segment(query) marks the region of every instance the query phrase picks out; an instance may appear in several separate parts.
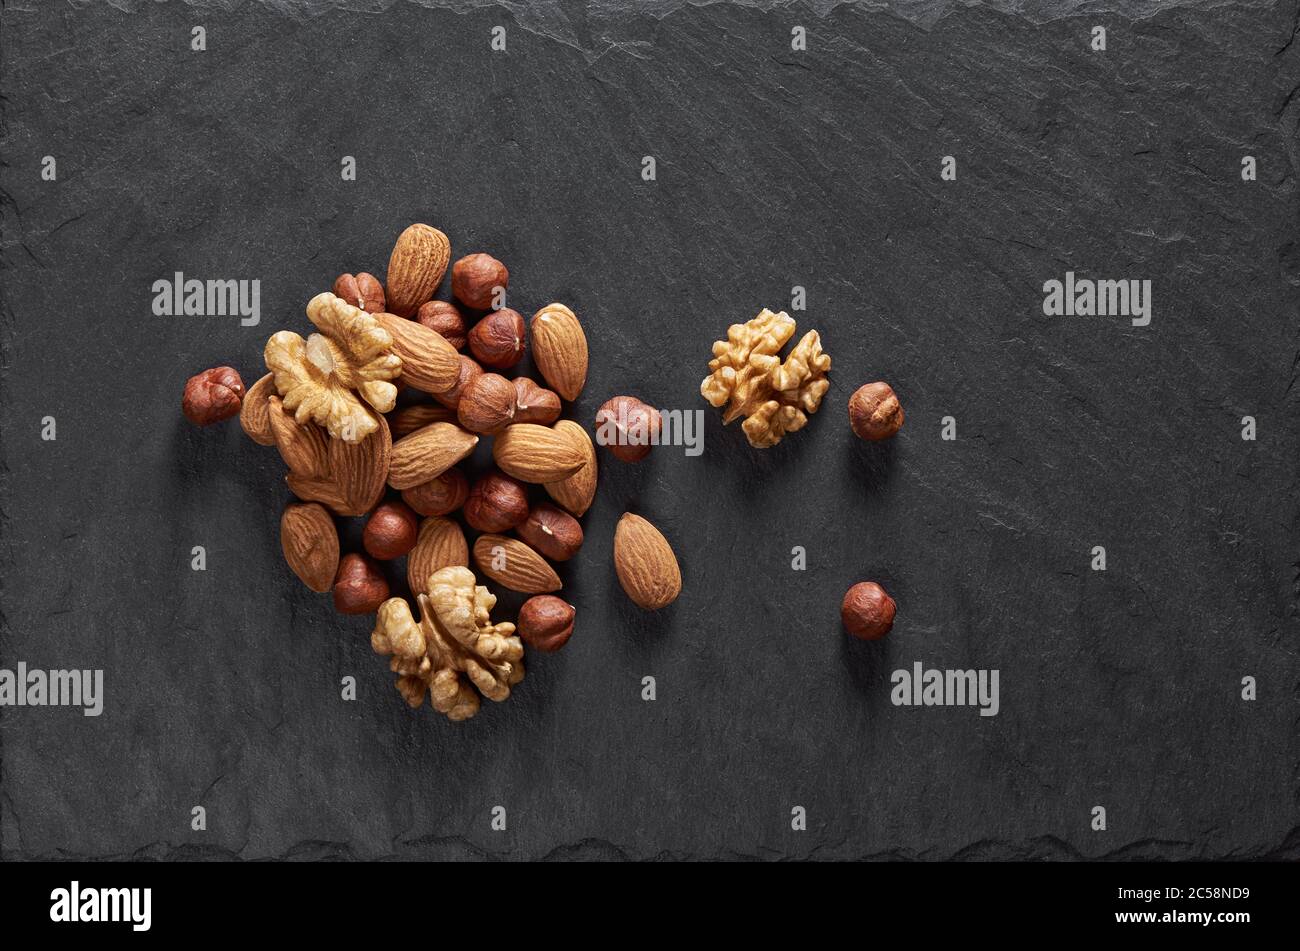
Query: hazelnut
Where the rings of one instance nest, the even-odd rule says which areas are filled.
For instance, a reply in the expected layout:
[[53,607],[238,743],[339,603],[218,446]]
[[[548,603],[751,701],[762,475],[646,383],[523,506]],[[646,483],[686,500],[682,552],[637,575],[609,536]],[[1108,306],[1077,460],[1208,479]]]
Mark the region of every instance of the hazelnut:
[[874,382],[862,386],[851,396],[848,405],[850,423],[855,435],[867,441],[878,441],[893,437],[903,425],[904,415],[900,402],[889,384],[882,382]]
[[514,385],[504,377],[493,373],[483,373],[468,382],[462,392],[457,408],[458,419],[463,427],[475,433],[488,434],[496,433],[513,422],[516,393]]
[[370,313],[380,313],[386,310],[386,301],[384,288],[377,278],[365,271],[355,275],[346,273],[339,276],[333,284],[333,294],[350,304]]
[[466,500],[469,490],[468,480],[463,472],[459,468],[453,467],[429,481],[402,491],[401,495],[404,502],[420,516],[442,516],[450,514],[460,508]]
[[873,582],[861,582],[852,586],[845,594],[841,608],[841,617],[844,628],[854,637],[870,641],[877,640],[885,636],[892,627],[896,611],[896,604],[880,585]]
[[464,505],[464,518],[472,528],[485,533],[500,533],[519,525],[529,517],[529,507],[526,489],[520,482],[500,472],[492,471],[483,476],[475,482]]
[[526,329],[523,317],[517,312],[507,307],[488,314],[481,319],[468,334],[468,345],[475,358],[486,367],[505,369],[512,367],[523,357],[526,347]]
[[466,343],[466,325],[460,310],[452,303],[441,301],[429,301],[420,306],[415,319],[425,327],[438,333],[457,350],[463,349]]
[[520,538],[544,556],[555,561],[566,561],[573,557],[581,547],[584,539],[582,527],[574,517],[551,503],[540,503],[531,510],[527,519],[515,529]]
[[205,426],[239,415],[245,390],[239,374],[232,367],[222,366],[206,370],[190,378],[185,385],[182,401],[182,411],[186,418],[196,425]]
[[633,396],[616,396],[601,406],[596,415],[596,442],[608,447],[615,457],[625,462],[632,463],[644,459],[650,452],[653,443],[657,442],[661,429],[661,417],[658,411]]
[[509,274],[504,264],[491,256],[483,253],[474,253],[461,258],[454,263],[452,270],[452,288],[454,296],[469,307],[482,310],[498,306],[503,303],[505,290],[508,286]]
[[514,422],[534,423],[548,426],[559,418],[561,411],[560,397],[555,392],[539,386],[528,377],[516,377],[513,382],[516,392],[516,406]]
[[543,652],[554,652],[563,647],[572,634],[576,612],[573,606],[553,595],[537,595],[527,600],[520,609],[517,624],[517,633],[531,648]]
[[457,408],[466,386],[484,372],[477,362],[468,357],[461,354],[459,375],[456,383],[450,390],[440,394],[433,394],[433,398],[442,405],[452,409]]
[[399,502],[388,502],[377,507],[367,520],[363,532],[363,546],[368,554],[379,560],[390,560],[404,556],[415,546],[418,532],[418,520],[415,513],[406,504]]
[[348,553],[341,561],[334,581],[333,592],[334,605],[337,611],[344,614],[365,614],[375,612],[389,594],[389,585],[376,564],[365,556],[355,553]]

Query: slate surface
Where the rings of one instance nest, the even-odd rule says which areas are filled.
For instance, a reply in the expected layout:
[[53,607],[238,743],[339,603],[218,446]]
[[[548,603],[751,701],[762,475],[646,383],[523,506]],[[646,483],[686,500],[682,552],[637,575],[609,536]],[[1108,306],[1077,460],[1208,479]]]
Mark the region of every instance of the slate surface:
[[[1297,3],[1274,3],[1138,5],[1136,18],[1090,5],[533,5],[240,5],[5,3],[2,30],[3,545],[0,664],[105,669],[106,712],[0,708],[0,855],[6,857],[895,858],[1300,857],[1296,379],[1300,299]],[[635,469],[605,461],[582,555],[567,574],[580,629],[563,654],[531,660],[517,695],[462,726],[402,705],[360,619],[342,618],[290,577],[277,547],[283,465],[231,426],[197,431],[177,411],[186,376],[227,361],[255,381],[268,333],[306,327],[302,304],[343,269],[382,270],[395,233],[415,219],[446,229],[457,252],[486,248],[508,262],[518,309],[563,299],[583,316],[593,345],[591,379],[574,415],[587,423],[605,397],[628,390],[663,408],[695,409],[710,343],[731,324],[808,289],[800,328],[818,328],[834,361],[830,396],[807,430],[762,453],[709,410],[703,456],[666,448]],[[631,610],[610,569],[613,525],[625,508],[650,516],[677,546],[687,581],[679,603],[656,617]],[[152,316],[150,285],[178,270],[199,278],[261,279],[263,322]],[[1000,669],[1002,712],[891,706],[889,674],[912,665]],[[1154,320],[1042,317],[1042,283],[1065,273],[1153,281]],[[844,405],[856,385],[879,377],[899,389],[909,422],[894,444],[871,448],[849,437]],[[899,624],[881,645],[850,644],[837,624],[841,592],[861,578],[879,578],[899,600]],[[958,158],[958,181],[940,182],[940,156]],[[1092,25],[1108,26],[1108,50],[1088,49]],[[357,156],[358,181],[341,181],[341,156]],[[507,52],[488,49],[492,26],[507,27]],[[789,49],[794,24],[808,27],[808,51]],[[188,49],[193,25],[206,26],[207,52]],[[1259,159],[1259,181],[1240,180],[1245,154]],[[207,572],[190,571],[192,546],[207,547]],[[1108,571],[1089,570],[1092,546],[1106,547]],[[44,155],[57,156],[57,182],[39,177]],[[807,808],[807,832],[790,830],[792,807]],[[807,547],[807,571],[791,571],[792,547]],[[640,700],[642,677],[657,678],[658,700]],[[340,700],[342,677],[357,677],[358,699]],[[1094,805],[1107,807],[1107,831],[1089,828]],[[489,829],[495,805],[507,807],[507,831]],[[1258,700],[1240,699],[1244,676],[1258,678]],[[207,831],[190,829],[193,806],[207,808]],[[44,416],[57,418],[57,441],[39,438]],[[1241,440],[1244,415],[1257,418],[1258,440]],[[644,155],[657,158],[657,181],[640,178]],[[958,439],[940,439],[942,417],[956,418]]]

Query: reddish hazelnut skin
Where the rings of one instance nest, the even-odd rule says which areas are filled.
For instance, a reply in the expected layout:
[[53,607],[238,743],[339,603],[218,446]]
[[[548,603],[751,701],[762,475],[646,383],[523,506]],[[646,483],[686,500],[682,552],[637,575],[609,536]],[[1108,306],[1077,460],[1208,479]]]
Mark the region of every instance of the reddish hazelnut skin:
[[455,297],[470,308],[485,310],[497,305],[501,302],[494,299],[497,288],[508,289],[509,271],[503,263],[491,256],[483,253],[475,253],[463,257],[456,261],[452,268],[452,290]]
[[[596,415],[596,441],[609,449],[614,456],[624,462],[635,463],[647,457],[653,447],[652,440],[657,438],[661,429],[661,414],[655,409],[632,396],[616,396],[601,406]],[[611,441],[607,435],[611,430],[614,434]]]
[[904,413],[897,396],[888,382],[875,382],[862,385],[849,399],[848,409],[851,428],[859,438],[869,441],[879,441],[893,437],[903,425]]
[[579,551],[584,541],[584,534],[580,523],[573,516],[548,501],[533,507],[527,519],[517,527],[516,531],[520,538],[544,556],[554,561],[567,561]]
[[420,516],[442,516],[447,515],[461,508],[467,499],[469,491],[468,479],[460,468],[453,467],[430,481],[402,491],[401,495],[404,502]]
[[518,312],[508,308],[491,312],[483,317],[468,334],[468,345],[475,358],[484,366],[499,369],[508,369],[519,362],[526,350],[526,326],[522,316]]
[[379,560],[390,560],[405,556],[415,545],[418,534],[418,520],[416,514],[403,502],[388,502],[378,506],[368,519],[363,531],[363,546],[368,554]]
[[517,629],[520,637],[534,650],[547,653],[557,651],[564,646],[572,635],[576,613],[575,608],[554,595],[539,595],[531,598],[521,607],[518,618]]
[[384,312],[386,305],[386,298],[383,286],[372,274],[362,272],[355,275],[346,273],[339,276],[333,284],[333,293],[348,303],[370,313]]
[[456,409],[465,390],[470,384],[484,373],[482,367],[475,361],[467,356],[461,355],[459,376],[456,383],[451,390],[441,394],[433,394],[434,400],[447,408]]
[[466,344],[466,324],[460,311],[453,303],[442,301],[429,301],[422,305],[417,312],[416,320],[425,327],[438,333],[457,350],[462,350]]
[[845,594],[841,608],[842,623],[848,633],[861,640],[872,641],[881,639],[891,630],[897,608],[895,603],[879,584],[872,582],[861,582],[852,586]]
[[185,385],[182,401],[182,411],[186,418],[196,425],[205,426],[231,418],[239,414],[245,389],[239,374],[232,367],[222,366],[206,370],[190,378]]
[[476,530],[487,533],[500,533],[518,526],[529,517],[527,491],[521,483],[503,473],[493,471],[487,473],[475,482],[464,505],[464,516],[467,523]]
[[389,595],[389,585],[374,562],[362,555],[350,552],[341,560],[333,588],[333,597],[335,608],[339,613],[353,615],[374,613]]
[[496,434],[514,421],[516,394],[515,388],[511,381],[496,373],[482,373],[467,384],[462,392],[457,407],[458,420],[463,428],[478,434]]

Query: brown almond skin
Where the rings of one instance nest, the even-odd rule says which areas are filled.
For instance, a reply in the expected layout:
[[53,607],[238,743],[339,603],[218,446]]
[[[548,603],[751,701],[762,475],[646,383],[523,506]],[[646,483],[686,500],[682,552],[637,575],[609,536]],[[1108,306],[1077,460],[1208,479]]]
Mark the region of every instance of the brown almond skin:
[[469,551],[463,531],[458,523],[448,518],[436,517],[424,519],[420,525],[417,542],[407,558],[407,573],[408,583],[413,593],[425,592],[429,577],[435,572],[445,567],[458,566],[468,567],[469,561]]
[[555,595],[537,595],[527,600],[520,610],[516,627],[520,637],[534,650],[548,653],[557,651],[567,643],[573,632],[576,611],[574,607]]
[[286,507],[281,519],[281,544],[286,561],[290,568],[309,589],[318,593],[330,591],[339,565],[339,538],[333,518],[325,507],[317,503],[295,503]]
[[665,537],[648,521],[631,513],[625,513],[618,523],[614,543],[614,557],[616,572],[622,587],[635,604],[647,610],[658,610],[672,603],[679,596],[682,584],[680,571],[675,555]]
[[439,334],[458,351],[466,346],[466,324],[463,316],[458,308],[450,302],[433,300],[422,304],[418,310],[415,319],[425,327]]
[[374,613],[389,595],[389,585],[374,562],[362,555],[355,553],[350,553],[342,558],[334,583],[333,592],[334,606],[339,613],[353,615]]
[[603,404],[597,412],[595,424],[598,442],[606,432],[613,432],[613,441],[601,442],[615,457],[626,463],[634,463],[642,460],[648,456],[661,430],[662,422],[660,412],[637,398],[630,396],[616,396]]
[[238,372],[227,365],[206,370],[188,379],[182,397],[182,412],[189,421],[199,426],[207,426],[239,415],[245,390]]
[[516,393],[514,385],[504,377],[494,373],[483,373],[470,381],[463,390],[457,408],[459,423],[468,431],[483,434],[496,434],[514,421]]
[[518,312],[508,308],[503,308],[485,315],[468,334],[468,346],[475,357],[483,366],[498,369],[507,369],[517,364],[524,355],[526,348],[526,328],[523,318]]
[[501,470],[521,481],[542,484],[560,481],[574,475],[586,465],[585,454],[572,435],[560,429],[525,423],[516,423],[509,426],[494,438],[492,450],[494,460]]
[[378,560],[390,560],[405,556],[415,545],[418,529],[418,517],[406,504],[399,502],[387,502],[377,507],[367,520],[363,532],[363,546],[367,553]]
[[471,358],[462,354],[460,358],[460,373],[456,384],[447,392],[440,394],[433,394],[433,398],[443,406],[452,409],[457,409],[465,389],[472,382],[482,376],[484,372],[481,366]]
[[362,272],[354,275],[349,273],[341,274],[335,281],[332,289],[334,294],[348,303],[369,313],[385,312],[386,306],[384,287],[375,276],[366,272]]
[[547,425],[551,424],[558,420],[562,409],[559,396],[551,390],[540,387],[531,379],[521,376],[513,380],[516,393],[514,421]]
[[408,489],[433,479],[469,455],[477,444],[479,437],[452,423],[436,422],[407,435],[393,444],[387,472],[389,486],[399,490]]
[[896,604],[880,585],[874,582],[861,582],[852,586],[845,594],[841,608],[842,623],[848,633],[861,640],[872,641],[881,639],[891,630],[896,612]]
[[496,287],[508,288],[510,272],[502,262],[484,253],[476,253],[465,256],[456,261],[452,268],[452,291],[456,298],[472,309],[485,310],[493,306]]
[[399,439],[434,422],[455,422],[457,417],[455,411],[443,406],[420,404],[405,407],[396,411],[389,416],[392,438]]
[[[483,534],[474,542],[473,557],[481,572],[498,584],[511,590],[529,594],[549,593],[561,589],[562,582],[554,570],[541,555],[520,540],[497,534]],[[502,548],[504,566],[499,568],[493,548]]]
[[429,225],[417,223],[406,228],[398,238],[390,257],[387,272],[387,300],[388,312],[403,318],[410,318],[421,305],[430,299],[445,274],[450,254],[450,242],[445,234]]
[[581,325],[573,311],[563,304],[553,303],[538,311],[532,319],[530,326],[533,342],[534,361],[548,385],[567,401],[575,401],[585,385],[589,358],[587,341]]
[[533,507],[525,521],[516,527],[517,534],[532,547],[551,560],[561,562],[569,560],[580,550],[584,539],[582,527],[575,518],[554,504],[543,502]]
[[404,502],[414,511],[422,516],[443,516],[453,513],[464,505],[469,493],[468,479],[463,471],[456,466],[426,482],[402,491],[401,496]]
[[461,368],[458,352],[438,334],[414,321],[403,319],[391,313],[379,313],[372,316],[393,338],[393,351],[402,361],[401,384],[431,394],[444,393],[457,384]]
[[544,487],[549,496],[573,515],[580,517],[585,513],[593,502],[598,480],[598,464],[594,445],[584,427],[572,420],[561,420],[553,426],[555,431],[569,440],[585,461],[583,466],[575,473],[559,481],[546,483]]
[[268,373],[257,381],[247,392],[242,401],[239,417],[241,426],[245,432],[255,443],[265,446],[275,446],[275,437],[270,425],[269,406],[268,401],[270,396],[276,394],[274,383],[274,374]]
[[851,428],[859,438],[869,441],[880,441],[893,437],[901,428],[904,422],[904,414],[899,399],[888,383],[879,381],[862,385],[851,397],[848,404],[848,410]]
[[526,490],[522,484],[502,473],[493,471],[486,474],[475,482],[464,505],[465,520],[471,527],[481,532],[494,533],[504,532],[519,525],[529,518],[529,504]]

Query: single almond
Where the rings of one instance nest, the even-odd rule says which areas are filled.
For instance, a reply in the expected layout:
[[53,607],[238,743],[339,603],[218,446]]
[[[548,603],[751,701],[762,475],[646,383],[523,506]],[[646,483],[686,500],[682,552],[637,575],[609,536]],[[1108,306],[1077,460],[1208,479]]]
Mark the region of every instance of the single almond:
[[333,519],[325,507],[317,503],[304,503],[287,505],[281,519],[281,543],[286,562],[297,577],[311,590],[320,593],[328,592],[333,584],[340,557],[339,537]]
[[469,455],[477,444],[479,437],[452,423],[434,422],[411,433],[393,444],[387,484],[398,490],[410,488],[429,481]]
[[561,589],[562,583],[555,571],[543,557],[522,541],[497,534],[483,534],[474,542],[473,553],[475,562],[484,574],[504,587],[523,593],[534,594],[553,592]]
[[388,313],[378,313],[371,316],[391,335],[393,342],[392,350],[402,361],[401,382],[415,389],[432,394],[445,393],[457,384],[461,370],[460,354],[441,335],[416,322]]
[[671,604],[680,594],[682,582],[679,566],[671,547],[661,532],[645,519],[631,513],[625,513],[618,523],[614,543],[614,564],[621,586],[635,603],[646,610],[656,610]]
[[430,517],[422,520],[415,546],[407,555],[407,567],[408,583],[413,593],[425,593],[430,575],[443,568],[457,566],[468,567],[469,554],[465,536],[459,524],[451,519],[440,517]]
[[568,477],[556,482],[547,483],[543,486],[552,499],[575,516],[581,517],[591,505],[597,489],[598,467],[595,447],[585,428],[574,421],[563,420],[555,424],[554,430],[570,440],[583,455],[586,464]]
[[364,515],[374,507],[382,496],[389,470],[392,442],[387,422],[382,415],[375,414],[377,429],[357,444],[330,438],[325,430],[313,423],[298,424],[292,415],[285,412],[278,396],[268,398],[268,415],[277,448],[290,471],[285,480],[289,487],[300,499],[322,503],[339,515],[352,516]]
[[532,483],[553,483],[569,477],[584,467],[586,462],[583,452],[576,446],[572,437],[549,427],[533,424],[519,423],[508,426],[493,442],[493,459],[503,471],[519,480]]
[[586,336],[574,312],[563,304],[551,303],[537,312],[531,322],[534,361],[550,387],[568,401],[576,400],[586,382],[589,356]]
[[275,446],[275,438],[270,423],[268,400],[270,396],[275,394],[274,374],[268,373],[257,381],[247,392],[241,404],[240,415],[240,424],[247,435],[255,442],[264,446]]
[[399,439],[433,422],[455,422],[456,414],[454,410],[441,406],[422,404],[403,408],[390,415],[389,420],[393,438]]
[[388,262],[386,296],[388,310],[399,317],[408,318],[424,303],[430,299],[444,276],[450,257],[450,242],[444,233],[426,224],[416,223],[406,228],[397,240]]

